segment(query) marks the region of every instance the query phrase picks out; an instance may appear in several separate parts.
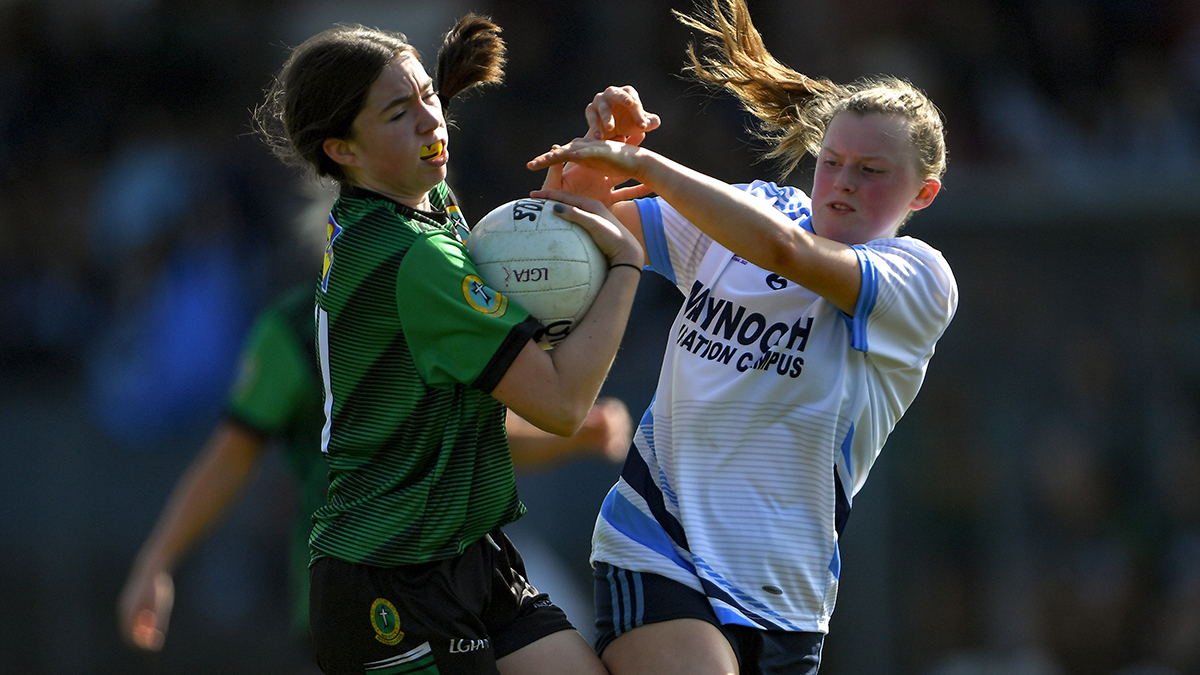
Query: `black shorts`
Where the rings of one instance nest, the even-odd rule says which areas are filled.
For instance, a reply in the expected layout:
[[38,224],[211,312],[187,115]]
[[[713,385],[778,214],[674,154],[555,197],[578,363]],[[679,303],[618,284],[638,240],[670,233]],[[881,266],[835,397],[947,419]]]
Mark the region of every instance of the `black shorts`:
[[310,571],[310,620],[318,666],[327,674],[410,675],[498,673],[495,661],[555,632],[573,628],[564,612],[528,582],[521,556],[499,528],[470,546],[457,558],[385,569],[326,557],[316,561]]
[[599,655],[619,635],[642,625],[684,618],[700,619],[714,626],[725,635],[737,658],[741,675],[817,675],[824,638],[823,633],[758,629],[747,626],[720,623],[706,596],[683,584],[657,574],[636,572],[598,562],[593,573],[596,610],[596,650]]

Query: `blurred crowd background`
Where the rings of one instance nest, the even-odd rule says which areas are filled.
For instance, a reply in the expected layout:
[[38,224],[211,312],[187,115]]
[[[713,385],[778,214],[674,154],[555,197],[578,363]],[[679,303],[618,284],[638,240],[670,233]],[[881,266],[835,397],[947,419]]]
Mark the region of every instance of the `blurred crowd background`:
[[[732,183],[779,176],[743,130],[750,121],[725,97],[706,94],[679,77],[689,33],[669,14],[691,0],[329,1],[245,0],[0,0],[0,673],[302,673],[306,662],[288,632],[284,552],[293,489],[279,460],[269,460],[243,504],[176,575],[178,602],[163,653],[139,654],[120,643],[115,622],[116,595],[166,496],[220,414],[240,343],[255,312],[290,284],[315,278],[328,192],[283,169],[251,133],[250,116],[292,45],[338,21],[405,31],[430,63],[443,31],[466,10],[490,14],[504,28],[510,51],[507,82],[453,104],[451,181],[472,219],[542,183],[523,162],[585,130],[582,108],[606,84],[633,84],[664,123],[645,145]],[[1200,3],[1189,0],[748,0],[771,52],[796,70],[841,81],[880,71],[907,77],[930,94],[946,115],[950,163],[942,196],[906,228],[946,253],[961,286],[960,312],[937,349],[923,392],[898,427],[855,505],[843,543],[843,584],[821,672],[828,675],[1180,675],[1200,673],[1200,222]],[[620,468],[595,459],[523,474],[520,490],[532,513],[517,526],[566,572],[560,594],[591,598],[587,553],[593,515]],[[680,298],[668,284],[647,274],[606,394],[621,396],[638,416],[651,397],[665,334]],[[786,180],[808,190],[811,167]]]

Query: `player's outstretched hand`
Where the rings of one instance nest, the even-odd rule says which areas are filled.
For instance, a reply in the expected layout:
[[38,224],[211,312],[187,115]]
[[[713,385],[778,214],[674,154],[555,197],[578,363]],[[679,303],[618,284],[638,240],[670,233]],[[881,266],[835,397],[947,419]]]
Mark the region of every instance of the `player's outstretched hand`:
[[626,404],[620,399],[613,397],[600,397],[594,404],[577,435],[581,437],[581,444],[594,448],[604,458],[614,463],[624,461],[631,443],[634,425]]
[[135,569],[128,580],[118,600],[118,620],[123,638],[132,645],[148,651],[160,651],[164,643],[174,599],[173,579],[168,572],[143,569]]
[[594,403],[578,431],[567,437],[560,436],[541,430],[522,418],[510,409],[506,417],[506,427],[514,466],[522,470],[536,470],[585,456],[597,456],[614,463],[625,460],[632,439],[633,421],[624,402],[615,397],[600,397]]
[[[530,170],[538,170],[569,162],[579,165],[605,176],[619,176],[639,181],[640,158],[645,151],[634,145],[611,141],[602,141],[591,138],[579,138],[564,146],[553,146],[551,150],[526,163]],[[536,193],[532,196],[543,197]]]
[[597,94],[584,111],[589,125],[588,136],[600,140],[614,140],[626,142],[636,145],[641,143],[646,133],[659,127],[661,122],[659,116],[648,112],[643,108],[638,92],[630,85],[620,87],[612,86]]
[[642,266],[645,258],[644,251],[635,236],[625,228],[604,204],[597,200],[559,190],[537,191],[536,194],[543,198],[557,202],[552,207],[555,214],[584,228],[589,234],[607,259],[610,265],[623,264]]
[[[597,200],[609,207],[619,201],[634,199],[648,195],[652,191],[646,186],[639,184],[620,186],[629,181],[629,177],[605,171],[600,164],[586,166],[571,162],[543,163],[537,167],[548,169],[541,191],[562,190]],[[557,150],[563,146],[554,145],[552,149]]]

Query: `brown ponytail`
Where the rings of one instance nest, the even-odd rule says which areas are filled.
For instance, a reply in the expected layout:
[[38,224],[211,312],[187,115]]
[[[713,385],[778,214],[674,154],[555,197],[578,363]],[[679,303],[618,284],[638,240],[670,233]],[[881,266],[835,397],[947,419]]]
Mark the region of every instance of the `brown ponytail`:
[[714,52],[700,57],[694,44],[687,48],[688,64],[684,70],[706,86],[729,90],[746,110],[761,122],[752,132],[773,147],[763,156],[781,161],[784,176],[795,169],[806,153],[817,155],[829,123],[837,113],[849,110],[859,113],[899,114],[911,120],[912,138],[924,177],[941,177],[945,170],[946,160],[943,125],[940,113],[930,100],[909,82],[890,76],[864,78],[845,86],[826,79],[813,79],[784,65],[770,54],[753,24],[744,0],[711,0],[711,8],[699,8],[695,16],[673,12],[682,23],[707,35],[704,45]]
[[699,57],[694,44],[688,45],[687,56],[690,63],[685,69],[706,86],[728,89],[738,99],[746,110],[760,120],[760,127],[753,132],[774,147],[765,156],[782,160],[785,175],[793,170],[805,154],[819,147],[825,128],[808,109],[821,99],[842,96],[844,88],[826,79],[814,79],[785,66],[771,55],[753,24],[744,0],[712,0],[712,8],[699,8],[697,17],[673,12],[682,23],[707,35],[705,45],[716,50],[717,54]]
[[460,19],[454,27],[445,35],[438,53],[434,83],[444,105],[456,96],[476,86],[484,84],[499,84],[503,80],[506,51],[505,43],[499,35],[502,30],[487,17],[469,14]]

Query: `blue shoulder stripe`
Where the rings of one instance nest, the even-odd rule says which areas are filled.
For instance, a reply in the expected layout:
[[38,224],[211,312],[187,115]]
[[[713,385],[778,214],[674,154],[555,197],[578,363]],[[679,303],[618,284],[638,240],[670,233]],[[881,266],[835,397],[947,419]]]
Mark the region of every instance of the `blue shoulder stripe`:
[[853,317],[845,316],[847,325],[851,332],[851,348],[864,352],[868,351],[868,341],[866,328],[868,319],[875,305],[878,291],[878,279],[876,267],[867,254],[865,246],[855,244],[852,248],[858,257],[862,274],[861,288]]
[[807,231],[813,232],[811,221],[811,199],[801,190],[792,186],[780,185],[773,182],[756,180],[751,183],[745,184],[736,184],[732,186],[773,202],[774,208],[798,223]]
[[643,235],[646,245],[648,257],[650,261],[650,268],[669,280],[673,284],[678,283],[671,263],[658,198],[648,198],[635,200],[640,213]]

